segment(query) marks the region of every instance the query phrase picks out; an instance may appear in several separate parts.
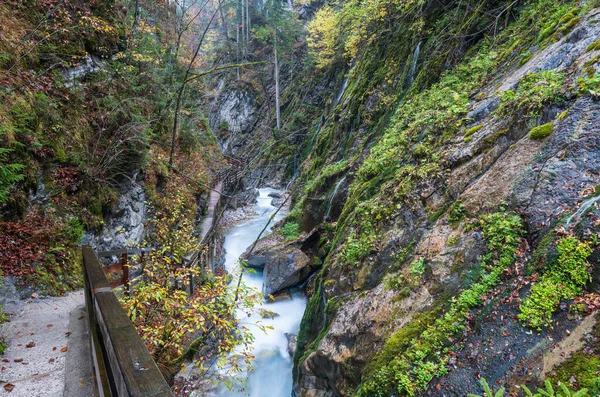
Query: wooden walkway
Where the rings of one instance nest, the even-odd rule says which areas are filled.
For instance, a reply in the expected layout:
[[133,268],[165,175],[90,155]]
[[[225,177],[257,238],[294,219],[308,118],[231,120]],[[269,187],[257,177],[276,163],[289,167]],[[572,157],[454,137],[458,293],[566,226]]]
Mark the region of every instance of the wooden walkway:
[[201,228],[200,241],[203,242],[208,234],[215,225],[215,218],[219,211],[221,200],[222,191],[224,186],[222,180],[211,191],[209,199],[208,207],[208,211],[201,224]]

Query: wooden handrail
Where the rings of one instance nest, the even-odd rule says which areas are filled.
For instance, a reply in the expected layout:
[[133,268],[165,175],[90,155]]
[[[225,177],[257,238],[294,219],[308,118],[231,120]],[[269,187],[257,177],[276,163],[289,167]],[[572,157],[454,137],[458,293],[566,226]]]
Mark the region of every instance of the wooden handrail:
[[97,258],[100,258],[114,256],[120,256],[124,254],[133,255],[141,255],[141,254],[146,252],[150,252],[154,250],[154,248],[130,248],[128,249],[121,249],[106,251],[98,252],[97,254]]
[[96,392],[99,396],[124,397],[174,397],[172,392],[131,321],[124,311],[111,288],[97,257],[90,246],[82,246],[85,284],[85,294],[88,317],[92,359],[96,381]]

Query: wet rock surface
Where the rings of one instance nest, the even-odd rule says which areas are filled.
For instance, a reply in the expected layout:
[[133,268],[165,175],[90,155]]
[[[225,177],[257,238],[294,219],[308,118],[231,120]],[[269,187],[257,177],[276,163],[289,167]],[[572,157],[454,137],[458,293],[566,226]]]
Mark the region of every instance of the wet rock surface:
[[296,349],[297,341],[297,335],[289,333],[285,333],[285,335],[288,341],[288,345],[287,350],[290,356],[293,357],[294,354]]
[[147,214],[147,209],[145,201],[145,193],[141,179],[136,175],[127,182],[122,190],[121,196],[118,203],[107,218],[101,235],[92,240],[88,237],[88,242],[91,242],[95,249],[99,251],[104,251],[136,246],[142,241],[144,234],[144,224]]

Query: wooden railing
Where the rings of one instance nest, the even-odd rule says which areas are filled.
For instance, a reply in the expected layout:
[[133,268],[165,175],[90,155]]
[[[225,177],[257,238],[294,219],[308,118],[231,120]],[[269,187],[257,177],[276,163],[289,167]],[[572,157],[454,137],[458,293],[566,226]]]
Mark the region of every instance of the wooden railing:
[[112,289],[122,286],[125,294],[129,294],[132,289],[132,279],[135,275],[132,278],[131,271],[130,257],[134,255],[140,258],[140,276],[143,274],[146,262],[146,253],[155,250],[152,248],[134,248],[132,249],[121,249],[98,252],[97,257],[98,259],[110,257],[116,257],[120,258],[118,263],[103,266],[104,275],[112,275],[121,272],[121,277],[113,279],[109,283]]
[[[92,363],[94,367],[96,394],[100,396],[123,397],[172,397],[173,394],[132,323],[121,306],[111,287],[105,274],[103,268],[93,250],[88,246],[82,247],[84,271],[86,307],[87,307],[92,358]],[[115,255],[129,255],[133,250],[126,250]]]

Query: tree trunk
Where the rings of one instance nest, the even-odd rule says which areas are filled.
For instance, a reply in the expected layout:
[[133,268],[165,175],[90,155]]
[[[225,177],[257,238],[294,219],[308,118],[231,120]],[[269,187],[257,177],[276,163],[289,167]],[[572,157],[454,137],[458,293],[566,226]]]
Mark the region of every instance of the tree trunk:
[[182,102],[183,94],[185,90],[185,81],[182,86],[178,93],[176,99],[175,109],[174,116],[172,131],[171,151],[170,152],[169,166],[172,167],[174,159],[175,150],[176,144],[176,140],[178,135],[179,121],[179,116]]
[[223,9],[223,7],[219,7],[220,14],[221,20],[222,31],[225,37],[228,47],[229,49],[230,47],[228,31],[227,21],[224,14]]
[[251,25],[250,8],[249,4],[250,0],[246,0],[246,42],[248,47],[250,40],[250,29]]
[[241,12],[241,23],[240,21],[241,28],[242,48],[242,53],[245,60],[246,53],[246,49],[245,36],[246,38],[245,29],[245,0],[241,0],[240,8]]
[[275,68],[274,72],[275,78],[275,89],[276,111],[276,118],[277,128],[278,132],[281,128],[280,111],[280,103],[279,80],[279,65],[278,61],[277,36],[277,27],[274,30],[274,48]]
[[[239,14],[240,16],[239,9],[239,2],[240,1],[236,2],[237,15],[236,20],[236,52],[236,63],[240,64],[240,31]],[[237,79],[239,82],[240,78],[240,68],[238,67],[236,68],[237,74]]]
[[139,0],[136,0],[135,2],[134,21],[133,31],[136,32],[138,28],[139,24]]

